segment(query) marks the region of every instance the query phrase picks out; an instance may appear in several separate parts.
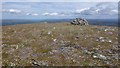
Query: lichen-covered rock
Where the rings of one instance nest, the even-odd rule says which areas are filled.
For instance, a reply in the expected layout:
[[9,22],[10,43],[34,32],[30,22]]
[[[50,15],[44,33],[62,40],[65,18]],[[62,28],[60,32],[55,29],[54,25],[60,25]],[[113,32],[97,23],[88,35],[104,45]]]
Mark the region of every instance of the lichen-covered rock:
[[73,19],[70,23],[74,25],[82,25],[80,26],[84,25],[88,25],[88,21],[85,19],[79,18],[75,18],[77,19]]

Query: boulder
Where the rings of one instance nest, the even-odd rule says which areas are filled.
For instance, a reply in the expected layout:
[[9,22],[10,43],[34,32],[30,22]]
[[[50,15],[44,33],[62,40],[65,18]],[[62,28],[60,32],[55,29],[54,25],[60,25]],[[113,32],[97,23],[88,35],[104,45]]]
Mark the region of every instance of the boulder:
[[70,23],[74,25],[82,25],[80,26],[84,25],[88,25],[88,21],[85,19],[79,18],[75,18],[77,19],[73,19]]

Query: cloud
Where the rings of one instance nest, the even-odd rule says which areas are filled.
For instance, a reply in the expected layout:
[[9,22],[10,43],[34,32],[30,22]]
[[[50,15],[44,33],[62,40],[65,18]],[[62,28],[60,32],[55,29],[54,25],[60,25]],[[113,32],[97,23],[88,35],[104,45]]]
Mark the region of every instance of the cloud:
[[52,13],[49,15],[54,16],[58,15],[58,13]]
[[14,9],[3,9],[2,12],[6,12],[13,13],[20,13],[21,11],[22,10]]
[[79,10],[77,9],[75,13],[76,14],[88,15],[97,14],[99,10],[100,9],[94,9],[88,8],[84,8]]
[[98,3],[98,4],[92,7],[85,8],[79,9],[78,8],[75,12],[75,14],[90,15],[96,15],[94,14],[99,15],[114,15],[118,14],[117,5],[114,4],[116,3]]
[[97,12],[98,12],[101,10],[99,9],[94,10]]
[[81,9],[77,9],[76,11],[77,13],[81,13],[82,11],[89,10],[89,8],[85,8]]
[[26,15],[36,16],[40,15],[36,13],[31,14],[33,13],[26,13]]
[[2,12],[12,13],[16,14],[29,15],[34,16],[38,16],[40,14],[34,13],[28,13],[30,12],[26,13],[25,11],[22,11],[18,9],[2,9]]
[[46,12],[46,13],[41,14],[45,16],[49,15],[50,14]]
[[30,13],[26,13],[26,15],[32,15]]
[[43,13],[42,15],[47,16],[57,16],[59,14],[55,12],[51,13],[45,12],[47,13]]
[[40,14],[34,13],[36,14],[31,14],[34,16],[38,16]]
[[41,15],[46,16],[67,16],[70,15],[63,12],[58,13],[56,12],[46,12]]
[[14,9],[9,9],[9,12],[18,13],[22,12],[20,11],[22,10]]
[[[116,9],[117,4],[114,5],[114,3],[106,2],[108,3],[102,3],[96,2],[92,3],[84,2],[86,3],[78,2],[73,2],[69,3],[71,2],[66,3],[64,2],[53,3],[45,2],[47,3],[43,2],[28,2],[30,3],[23,2],[17,3],[19,2],[6,2],[8,3],[3,3],[3,10],[0,10],[1,11],[5,12],[4,15],[4,17],[8,17],[11,18],[11,14],[13,14],[14,18],[24,18],[25,16],[29,18],[38,18],[36,17],[41,18],[57,18],[58,16],[58,18],[62,17],[60,18],[78,17],[83,16],[87,17],[89,15],[91,17],[96,17],[93,15],[107,15],[105,14],[110,15],[114,15],[118,13],[117,8]],[[60,6],[57,5],[62,5]]]
[[118,10],[110,10],[113,12],[118,13]]

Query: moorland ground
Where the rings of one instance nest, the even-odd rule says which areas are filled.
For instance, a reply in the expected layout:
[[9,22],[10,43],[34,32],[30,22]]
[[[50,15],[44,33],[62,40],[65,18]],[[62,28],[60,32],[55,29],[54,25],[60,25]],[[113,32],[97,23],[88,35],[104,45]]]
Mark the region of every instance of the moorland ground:
[[16,25],[6,26],[2,26],[2,64],[5,66],[32,66],[36,65],[55,66],[97,66],[114,65],[118,65],[118,27],[106,26],[88,25],[82,26],[76,25],[72,25],[68,23],[42,23],[38,24],[26,24]]

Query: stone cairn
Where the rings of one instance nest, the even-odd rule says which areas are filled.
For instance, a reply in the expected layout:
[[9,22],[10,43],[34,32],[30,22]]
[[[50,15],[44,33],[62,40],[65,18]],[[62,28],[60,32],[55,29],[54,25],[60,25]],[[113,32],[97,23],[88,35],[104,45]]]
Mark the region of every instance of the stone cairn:
[[82,25],[80,26],[84,25],[88,25],[88,21],[85,19],[79,18],[75,18],[77,19],[73,19],[70,23],[74,25]]

